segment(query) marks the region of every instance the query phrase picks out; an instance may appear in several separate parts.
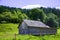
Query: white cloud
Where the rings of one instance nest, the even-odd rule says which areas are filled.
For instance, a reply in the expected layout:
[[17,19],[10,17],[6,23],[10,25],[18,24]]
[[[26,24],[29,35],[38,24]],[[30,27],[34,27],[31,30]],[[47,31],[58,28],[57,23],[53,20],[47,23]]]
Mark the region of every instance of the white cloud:
[[24,9],[31,9],[36,8],[45,7],[47,6],[37,5],[28,5],[21,8]]
[[56,7],[56,9],[60,9],[60,7]]

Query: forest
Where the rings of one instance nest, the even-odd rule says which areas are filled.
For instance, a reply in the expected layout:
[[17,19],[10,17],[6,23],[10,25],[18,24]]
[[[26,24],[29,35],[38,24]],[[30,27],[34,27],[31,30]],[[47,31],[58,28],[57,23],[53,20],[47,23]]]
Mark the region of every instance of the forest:
[[59,28],[60,26],[60,9],[52,8],[48,8],[50,7],[46,8],[43,7],[31,9],[24,9],[12,7],[4,6],[1,5],[0,8],[0,23],[20,23],[20,25],[23,19],[27,19],[34,20],[41,21],[47,25],[51,27],[54,27]]

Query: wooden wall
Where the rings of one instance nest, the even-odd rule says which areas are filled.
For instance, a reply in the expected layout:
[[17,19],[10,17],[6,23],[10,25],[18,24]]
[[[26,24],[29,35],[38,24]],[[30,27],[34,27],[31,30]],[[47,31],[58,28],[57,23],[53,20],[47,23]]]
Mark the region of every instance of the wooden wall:
[[27,26],[23,21],[21,25],[19,28],[19,34],[26,34],[27,32]]
[[40,35],[47,34],[54,34],[58,31],[56,29],[52,29],[44,28],[31,28],[33,27],[29,28],[29,33],[32,34]]

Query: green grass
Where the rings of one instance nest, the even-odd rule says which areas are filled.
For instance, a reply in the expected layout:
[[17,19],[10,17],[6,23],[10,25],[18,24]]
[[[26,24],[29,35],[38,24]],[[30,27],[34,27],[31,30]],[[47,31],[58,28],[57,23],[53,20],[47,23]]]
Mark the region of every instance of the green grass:
[[8,23],[6,24],[0,24],[0,35],[2,33],[6,34],[4,33],[12,34],[16,33],[17,35],[18,31],[18,24]]
[[57,30],[57,34],[55,35],[48,35],[42,36],[38,36],[26,35],[18,35],[18,24],[9,23],[7,24],[0,24],[0,40],[16,40],[14,39],[19,40],[60,40],[60,28],[58,29]]

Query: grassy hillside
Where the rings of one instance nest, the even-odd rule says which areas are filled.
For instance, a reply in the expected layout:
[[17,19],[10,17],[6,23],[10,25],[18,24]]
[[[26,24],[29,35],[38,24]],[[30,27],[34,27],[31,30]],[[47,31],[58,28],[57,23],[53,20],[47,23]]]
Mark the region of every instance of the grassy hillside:
[[0,24],[0,35],[2,33],[6,34],[4,33],[12,34],[16,33],[17,35],[18,31],[18,24],[8,23],[6,24]]
[[57,34],[55,35],[48,35],[42,36],[38,36],[26,35],[19,35],[18,32],[18,27],[17,29],[18,25],[19,24],[8,23],[6,24],[0,24],[0,40],[16,40],[14,39],[19,40],[60,40],[60,28],[58,29],[57,30]]

